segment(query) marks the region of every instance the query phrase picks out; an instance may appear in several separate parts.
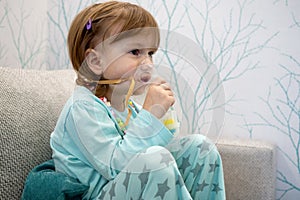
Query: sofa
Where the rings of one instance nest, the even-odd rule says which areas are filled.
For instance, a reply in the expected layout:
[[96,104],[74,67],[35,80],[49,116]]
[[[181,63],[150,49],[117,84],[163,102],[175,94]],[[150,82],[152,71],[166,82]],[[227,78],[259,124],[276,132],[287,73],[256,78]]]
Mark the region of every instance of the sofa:
[[[75,73],[71,70],[54,70],[50,71],[40,70],[28,70],[5,67],[0,67],[0,134],[1,138],[0,151],[1,166],[0,173],[1,178],[0,187],[0,199],[7,200],[20,199],[23,190],[25,179],[33,167],[46,161],[51,159],[51,149],[49,145],[49,138],[51,133],[54,128],[61,109],[75,87]],[[275,199],[275,182],[276,174],[275,170],[276,166],[275,151],[274,145],[259,141],[247,140],[238,140],[222,139],[217,142],[217,146],[222,157],[224,170],[226,193],[227,199],[232,200],[267,200]]]

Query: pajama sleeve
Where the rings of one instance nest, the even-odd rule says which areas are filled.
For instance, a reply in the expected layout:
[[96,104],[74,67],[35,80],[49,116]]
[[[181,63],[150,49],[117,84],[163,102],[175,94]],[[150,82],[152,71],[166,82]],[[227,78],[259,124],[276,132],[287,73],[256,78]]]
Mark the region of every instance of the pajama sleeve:
[[68,140],[71,138],[77,149],[77,151],[81,153],[84,160],[92,165],[94,169],[98,171],[104,177],[109,180],[114,178],[127,164],[132,158],[145,149],[152,146],[166,146],[173,137],[172,133],[167,129],[153,116],[145,110],[141,110],[133,120],[131,120],[123,140],[121,137],[117,127],[105,106],[99,102],[78,101],[73,103],[66,117],[64,128],[66,129],[64,138]]

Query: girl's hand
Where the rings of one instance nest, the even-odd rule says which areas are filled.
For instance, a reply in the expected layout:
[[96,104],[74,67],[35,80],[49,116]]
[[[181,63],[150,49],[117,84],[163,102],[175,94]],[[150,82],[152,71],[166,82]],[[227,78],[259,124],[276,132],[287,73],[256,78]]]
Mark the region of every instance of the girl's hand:
[[143,106],[143,110],[144,109],[148,111],[158,118],[164,117],[163,116],[174,103],[175,101],[174,95],[169,85],[165,81],[161,79],[158,79],[152,83],[149,87]]

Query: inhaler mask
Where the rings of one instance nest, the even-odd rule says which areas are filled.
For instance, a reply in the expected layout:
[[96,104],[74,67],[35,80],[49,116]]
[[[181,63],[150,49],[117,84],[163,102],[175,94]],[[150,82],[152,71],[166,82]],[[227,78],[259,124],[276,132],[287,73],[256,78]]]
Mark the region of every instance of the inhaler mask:
[[[134,74],[133,78],[136,84],[135,90],[139,90],[140,87],[143,87],[144,92],[141,95],[135,96],[132,98],[141,105],[143,105],[143,103],[147,94],[148,89],[151,84],[155,83],[159,78],[161,79],[154,67],[153,64],[141,64],[137,69],[135,73]],[[171,132],[176,135],[180,134],[179,133],[179,124],[176,112],[174,108],[175,107],[170,107],[163,117],[159,119],[165,126]]]
[[156,77],[155,70],[153,64],[141,64],[137,69],[134,75],[134,79],[139,82],[146,84],[153,82],[155,75]]

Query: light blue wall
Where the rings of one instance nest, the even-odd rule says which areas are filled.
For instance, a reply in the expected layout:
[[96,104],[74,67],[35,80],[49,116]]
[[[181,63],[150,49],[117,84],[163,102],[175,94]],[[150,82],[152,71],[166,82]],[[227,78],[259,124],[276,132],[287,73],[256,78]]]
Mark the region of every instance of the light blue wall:
[[[206,125],[215,120],[211,111],[220,107],[225,109],[224,126],[220,137],[233,138],[248,138],[262,140],[276,144],[278,153],[277,188],[277,199],[297,199],[300,195],[300,53],[300,1],[296,0],[218,0],[157,0],[153,1],[141,0],[133,0],[129,2],[138,3],[150,11],[156,18],[167,38],[173,32],[177,33],[176,38],[182,38],[178,42],[169,38],[163,41],[163,48],[170,49],[172,45],[175,49],[173,54],[161,51],[157,56],[157,63],[171,66],[171,73],[175,71],[181,78],[186,79],[195,97],[183,94],[184,87],[176,90],[181,103],[187,100],[193,103],[192,108],[181,104],[180,108],[184,108],[182,119],[187,121],[193,131],[200,130],[204,135],[210,128]],[[8,67],[45,69],[49,70],[71,68],[66,49],[66,39],[68,28],[73,17],[80,9],[96,1],[90,0],[63,0],[59,1],[43,0],[38,1],[28,0],[0,0],[0,65]],[[211,95],[215,92],[210,84],[213,76],[204,81],[200,78],[207,68],[195,59],[189,63],[188,59],[192,53],[187,46],[181,46],[183,42],[196,44],[197,56],[203,51],[202,60],[219,75],[218,83],[212,83],[219,89],[224,89],[225,97],[222,101],[217,103]],[[176,88],[176,83],[181,83],[179,79],[174,80],[177,75],[172,75],[173,80],[172,85]],[[223,118],[216,120],[223,124]],[[186,72],[178,72],[184,68]],[[210,89],[207,93],[206,88]]]

